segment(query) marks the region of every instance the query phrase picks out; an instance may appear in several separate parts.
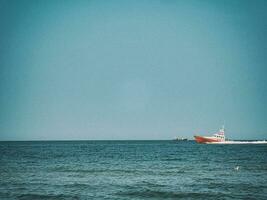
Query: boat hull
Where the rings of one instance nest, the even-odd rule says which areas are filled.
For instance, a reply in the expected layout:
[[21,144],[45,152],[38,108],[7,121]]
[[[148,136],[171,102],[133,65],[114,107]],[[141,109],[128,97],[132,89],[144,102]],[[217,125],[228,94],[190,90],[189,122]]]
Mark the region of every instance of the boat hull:
[[221,140],[216,138],[201,136],[194,136],[195,139],[197,143],[201,143],[205,144],[206,143],[221,142]]

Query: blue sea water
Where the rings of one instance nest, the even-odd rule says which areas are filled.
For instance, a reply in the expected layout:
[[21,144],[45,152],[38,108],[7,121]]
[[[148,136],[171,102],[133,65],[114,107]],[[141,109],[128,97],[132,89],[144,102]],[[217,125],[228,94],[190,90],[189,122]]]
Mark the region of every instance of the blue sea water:
[[168,141],[39,141],[33,142],[0,142],[0,199],[103,199],[248,199],[267,200],[267,145],[203,145],[190,141],[186,142]]

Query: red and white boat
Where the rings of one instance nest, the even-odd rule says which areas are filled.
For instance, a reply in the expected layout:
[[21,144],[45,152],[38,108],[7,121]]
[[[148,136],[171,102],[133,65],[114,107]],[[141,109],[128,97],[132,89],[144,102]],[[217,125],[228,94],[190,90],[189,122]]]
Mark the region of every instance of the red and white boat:
[[194,137],[196,141],[196,142],[201,143],[205,143],[203,144],[210,143],[214,143],[225,142],[225,136],[224,131],[225,133],[224,126],[219,130],[220,131],[216,133],[211,136],[197,136],[199,135],[194,136]]

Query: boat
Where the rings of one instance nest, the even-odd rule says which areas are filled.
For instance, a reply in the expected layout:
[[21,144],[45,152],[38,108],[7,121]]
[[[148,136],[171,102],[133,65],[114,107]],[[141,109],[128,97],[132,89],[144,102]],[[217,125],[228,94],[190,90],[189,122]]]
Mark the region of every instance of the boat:
[[203,136],[195,135],[194,137],[197,143],[205,143],[203,144],[212,143],[216,143],[225,142],[225,133],[224,135],[225,131],[224,126],[222,126],[222,128],[216,133],[211,136]]
[[181,137],[183,138],[181,138],[177,137],[172,140],[179,141],[188,141],[188,139],[186,138]]

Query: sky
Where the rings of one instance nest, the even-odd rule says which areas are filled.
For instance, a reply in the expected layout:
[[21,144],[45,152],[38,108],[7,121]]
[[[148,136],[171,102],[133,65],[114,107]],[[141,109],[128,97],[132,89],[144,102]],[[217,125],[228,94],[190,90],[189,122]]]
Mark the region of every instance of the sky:
[[206,135],[213,134],[225,123],[227,137],[234,139],[267,139],[267,55],[267,1],[225,0],[195,1],[191,0],[177,1],[166,0],[120,1],[90,1],[28,0],[22,1],[0,0],[0,140],[143,140],[172,139],[177,136],[192,138],[196,134]]

